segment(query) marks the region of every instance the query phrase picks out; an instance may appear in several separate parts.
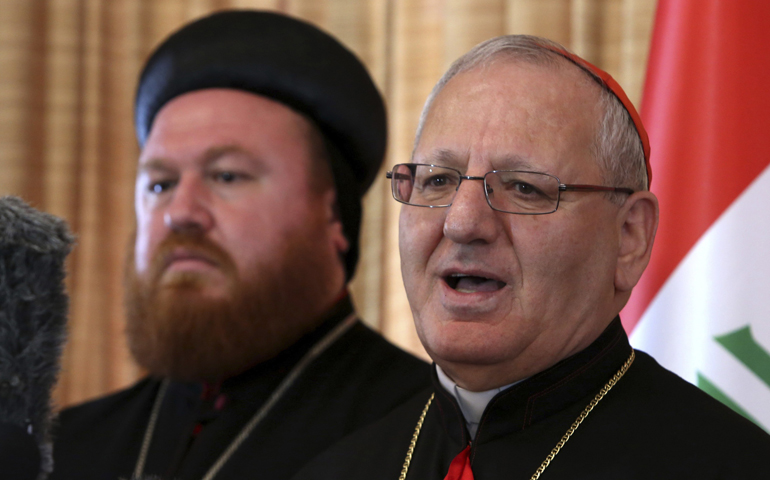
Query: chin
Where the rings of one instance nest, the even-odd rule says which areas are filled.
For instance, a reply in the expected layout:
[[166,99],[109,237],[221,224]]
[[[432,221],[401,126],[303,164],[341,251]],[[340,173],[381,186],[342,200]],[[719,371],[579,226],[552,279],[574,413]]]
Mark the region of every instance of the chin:
[[223,300],[232,298],[232,291],[233,287],[227,278],[213,278],[209,275],[196,272],[183,271],[185,272],[168,272],[162,276],[158,284],[159,289],[169,294],[181,296],[193,296],[194,299],[203,298],[209,300]]
[[441,365],[445,362],[452,363],[487,365],[495,364],[505,361],[512,353],[512,346],[503,341],[503,337],[488,325],[468,322],[452,322],[448,324],[433,323],[428,326],[417,326],[418,335],[428,354],[435,362]]
[[214,287],[219,286],[228,282],[228,278],[224,275],[214,275],[208,273],[193,271],[182,270],[180,271],[166,271],[160,277],[158,284],[162,287],[177,287],[182,288],[186,287],[193,288]]
[[191,308],[198,306],[204,307],[213,303],[222,304],[226,304],[232,301],[233,297],[232,292],[224,288],[221,286],[197,287],[171,287],[161,288],[158,293],[158,298],[170,304],[184,304]]
[[502,351],[497,351],[487,348],[464,345],[463,346],[453,345],[445,348],[431,349],[426,349],[431,357],[437,364],[442,365],[446,363],[483,366],[486,365],[496,365],[505,361],[508,356]]

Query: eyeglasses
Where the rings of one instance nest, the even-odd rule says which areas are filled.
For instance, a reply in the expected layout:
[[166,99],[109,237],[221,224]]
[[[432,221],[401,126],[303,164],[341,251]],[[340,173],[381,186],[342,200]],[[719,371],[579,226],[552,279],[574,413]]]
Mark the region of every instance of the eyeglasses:
[[493,210],[512,214],[533,215],[547,214],[555,212],[559,206],[560,194],[565,191],[588,192],[604,192],[633,194],[634,190],[628,188],[573,184],[562,184],[558,177],[545,173],[525,171],[503,170],[490,171],[483,176],[468,176],[453,168],[424,164],[398,164],[385,176],[392,181],[392,193],[395,200],[408,205],[434,208],[451,206],[462,180],[476,180],[484,182],[484,191],[487,202]]

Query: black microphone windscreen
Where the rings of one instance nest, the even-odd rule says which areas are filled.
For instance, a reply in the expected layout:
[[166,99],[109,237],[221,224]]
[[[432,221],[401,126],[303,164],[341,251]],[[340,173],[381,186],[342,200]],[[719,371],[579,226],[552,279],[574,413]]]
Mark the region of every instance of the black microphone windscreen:
[[20,426],[7,423],[0,423],[0,468],[2,472],[2,478],[17,480],[37,480],[41,470],[41,452],[35,438]]
[[65,337],[68,299],[64,289],[64,261],[71,249],[74,240],[64,221],[52,215],[35,210],[16,197],[1,197],[0,202],[0,423],[17,426],[32,434],[41,450],[43,476],[52,470],[51,443],[49,436],[51,417],[51,392],[59,372],[59,361]]

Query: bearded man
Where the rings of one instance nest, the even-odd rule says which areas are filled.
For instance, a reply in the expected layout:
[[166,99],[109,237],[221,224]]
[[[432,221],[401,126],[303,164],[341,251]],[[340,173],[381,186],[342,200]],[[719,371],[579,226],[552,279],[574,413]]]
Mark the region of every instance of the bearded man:
[[770,477],[765,458],[770,449],[770,437],[758,427],[631,347],[618,315],[648,263],[658,222],[658,202],[648,188],[652,173],[649,162],[650,147],[641,119],[619,85],[606,73],[552,42],[529,36],[503,36],[482,43],[455,62],[434,89],[423,111],[411,163],[396,165],[390,173],[395,200],[403,203],[398,230],[402,272],[419,337],[435,364],[433,386],[380,421],[345,440],[306,467],[294,480],[483,480],[516,479],[571,480],[650,479],[733,480]]
[[171,479],[288,478],[308,461],[343,436],[381,417],[429,383],[429,366],[394,347],[357,321],[345,286],[356,265],[361,196],[381,166],[387,137],[384,104],[361,62],[333,38],[306,23],[268,12],[233,11],[218,13],[188,25],[168,38],[149,59],[141,76],[136,101],[136,127],[141,150],[135,190],[136,232],[126,265],[127,331],[131,352],[151,375],[125,391],[63,411],[56,437],[54,479],[105,480],[151,475]]

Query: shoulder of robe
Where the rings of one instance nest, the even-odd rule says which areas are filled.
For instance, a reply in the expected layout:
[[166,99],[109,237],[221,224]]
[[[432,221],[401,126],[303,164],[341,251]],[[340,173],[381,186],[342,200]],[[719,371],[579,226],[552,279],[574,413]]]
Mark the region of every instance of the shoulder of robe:
[[[416,393],[431,384],[431,365],[394,345],[359,321],[350,331],[331,346],[312,366],[313,375],[333,381],[339,377],[339,365],[343,365],[348,377],[341,380],[349,380],[341,388],[355,388],[374,398],[384,396],[389,398],[395,396],[400,398],[398,405]],[[366,385],[356,385],[353,381],[364,381]]]
[[148,378],[144,378],[132,386],[114,393],[64,409],[58,416],[55,421],[54,435],[57,441],[71,435],[76,435],[80,432],[91,432],[91,427],[108,423],[112,418],[124,416],[129,411],[151,405],[161,381]]
[[660,365],[646,353],[637,351],[637,359],[623,379],[606,399],[608,404],[625,405],[621,420],[629,432],[627,448],[637,448],[652,453],[657,452],[681,462],[691,461],[710,466],[721,473],[715,478],[744,478],[739,475],[735,477],[728,472],[745,472],[762,462],[767,473],[765,457],[770,453],[770,435],[755,424],[732,410],[697,387]]
[[347,436],[328,450],[315,458],[290,480],[397,480],[418,418],[433,390],[431,386],[418,393],[378,421]]
[[392,366],[400,370],[409,371],[415,370],[417,374],[430,376],[431,366],[423,360],[403,350],[392,343],[366,325],[359,321],[353,326],[348,334],[344,336],[330,348],[330,351],[344,349],[351,355],[356,355],[373,363],[382,364],[389,362],[397,362]]

